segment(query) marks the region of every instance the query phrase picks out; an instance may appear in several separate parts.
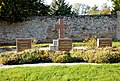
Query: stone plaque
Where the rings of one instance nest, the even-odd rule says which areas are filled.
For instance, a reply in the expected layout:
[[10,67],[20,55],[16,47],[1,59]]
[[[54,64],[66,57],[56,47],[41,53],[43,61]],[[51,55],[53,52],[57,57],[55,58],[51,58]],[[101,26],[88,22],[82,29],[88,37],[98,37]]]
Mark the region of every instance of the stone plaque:
[[60,39],[58,39],[58,50],[63,51],[68,51],[72,49],[72,40],[67,38],[68,39],[63,38],[65,39],[62,38]]
[[17,52],[23,51],[27,49],[31,49],[32,47],[32,39],[28,38],[17,38],[16,40]]
[[112,38],[98,38],[97,41],[97,47],[112,47]]

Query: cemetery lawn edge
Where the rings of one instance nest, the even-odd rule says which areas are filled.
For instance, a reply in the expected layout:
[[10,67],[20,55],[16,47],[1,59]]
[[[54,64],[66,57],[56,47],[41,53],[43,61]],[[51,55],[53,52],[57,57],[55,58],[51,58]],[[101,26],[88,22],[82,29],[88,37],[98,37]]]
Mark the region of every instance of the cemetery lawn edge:
[[84,64],[71,66],[41,66],[33,67],[35,66],[29,67],[22,67],[8,68],[0,69],[0,81],[120,81],[120,76],[119,78],[120,72],[120,63],[116,64],[97,64],[93,65],[89,64],[85,65]]

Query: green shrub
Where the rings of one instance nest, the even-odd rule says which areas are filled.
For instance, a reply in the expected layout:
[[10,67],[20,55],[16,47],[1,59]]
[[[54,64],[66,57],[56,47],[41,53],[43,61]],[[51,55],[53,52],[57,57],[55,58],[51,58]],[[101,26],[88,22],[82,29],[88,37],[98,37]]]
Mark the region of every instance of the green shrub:
[[77,62],[82,62],[86,61],[84,62],[95,63],[115,63],[120,62],[120,51],[113,50],[112,48],[96,48],[96,49],[80,50],[73,50],[69,52],[63,51],[64,52],[58,51],[50,51],[48,50],[42,51],[38,49],[31,49],[16,53],[17,52],[9,52],[1,54],[0,55],[0,64],[8,65],[13,64],[11,65],[16,64],[36,63],[45,62],[51,62],[62,63]]
[[74,62],[85,62],[81,56],[84,51],[74,50],[71,51],[71,56],[74,60]]
[[41,51],[37,49],[29,49],[31,50],[27,50],[19,53],[17,54],[20,54],[21,60],[20,59],[19,63],[32,63],[45,62],[49,62],[51,60],[47,57],[49,56],[45,56],[43,51]]
[[83,52],[83,50],[80,56],[86,61],[90,63],[115,63],[120,62],[120,52],[117,51],[113,52],[112,50],[108,49],[104,50],[106,49],[97,50],[99,49],[96,49],[92,50],[88,50]]
[[18,64],[19,58],[15,52],[7,52],[0,55],[0,64]]
[[54,59],[53,58],[53,62],[60,63],[68,63],[73,62],[73,58],[69,55],[65,54],[64,55],[60,55]]
[[120,52],[112,52],[109,58],[110,63],[116,63],[120,62]]
[[45,56],[42,51],[41,51],[37,49],[29,49],[31,50],[26,50],[21,52],[15,53],[12,52],[10,53],[1,54],[0,57],[0,64],[5,64],[3,65],[12,64],[19,64],[32,63],[45,62],[50,62],[51,61],[48,56]]

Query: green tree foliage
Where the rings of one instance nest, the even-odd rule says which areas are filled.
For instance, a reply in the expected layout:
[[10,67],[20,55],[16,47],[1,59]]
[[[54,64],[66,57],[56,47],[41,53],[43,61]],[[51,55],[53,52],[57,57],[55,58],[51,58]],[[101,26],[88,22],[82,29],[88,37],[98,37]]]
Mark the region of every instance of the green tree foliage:
[[81,13],[79,14],[83,15],[87,15],[90,10],[90,6],[85,4],[81,4]]
[[113,4],[112,8],[113,6],[112,14],[116,14],[117,11],[120,11],[120,0],[112,0]]
[[110,10],[110,6],[107,5],[107,3],[105,3],[101,6],[101,10],[99,7],[100,6],[94,5],[92,8],[91,6],[89,13],[88,11],[88,15],[96,15],[107,14],[111,14]]
[[50,9],[51,10],[49,14],[52,15],[57,15],[55,16],[60,15],[70,15],[71,14],[71,10],[72,6],[68,4],[66,4],[65,0],[53,0],[51,4]]
[[2,3],[2,1],[1,0],[0,1],[0,7]]
[[91,7],[90,12],[89,10],[88,15],[94,15],[99,14],[98,6],[97,5],[93,5],[95,6]]
[[0,18],[1,16],[1,11],[2,5],[2,1],[0,0]]
[[111,14],[110,10],[110,6],[107,5],[107,3],[105,3],[102,5],[102,9],[100,10],[100,14]]
[[45,5],[44,4],[43,0],[1,0],[0,9],[0,17],[2,20],[9,21],[19,21],[25,18],[32,16],[36,16],[47,15],[48,13],[49,7]]
[[85,4],[75,3],[72,5],[73,14],[76,15],[87,15],[87,14],[90,10],[90,6]]
[[73,5],[72,3],[72,10],[74,15],[79,15],[80,9],[80,5],[82,4],[78,3],[74,3]]

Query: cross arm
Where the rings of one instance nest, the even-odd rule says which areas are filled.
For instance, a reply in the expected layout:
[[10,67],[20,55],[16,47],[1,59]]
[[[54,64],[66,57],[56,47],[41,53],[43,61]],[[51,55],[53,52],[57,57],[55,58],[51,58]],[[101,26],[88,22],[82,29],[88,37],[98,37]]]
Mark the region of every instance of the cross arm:
[[59,29],[60,27],[60,25],[59,24],[55,24],[55,29]]

